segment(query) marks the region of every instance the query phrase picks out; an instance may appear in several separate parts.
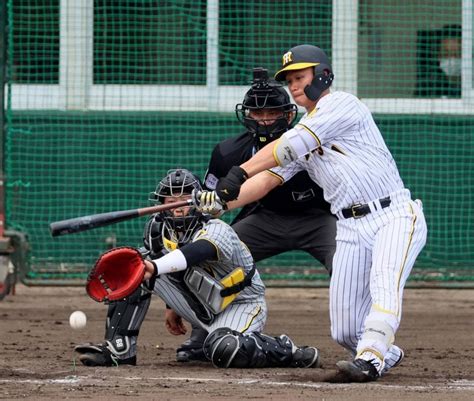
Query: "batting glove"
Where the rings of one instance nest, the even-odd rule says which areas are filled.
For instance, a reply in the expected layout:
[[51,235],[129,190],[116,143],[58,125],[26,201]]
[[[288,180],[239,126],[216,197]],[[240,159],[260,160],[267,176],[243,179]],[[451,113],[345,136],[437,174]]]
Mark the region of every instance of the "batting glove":
[[219,180],[215,191],[220,199],[227,202],[237,199],[239,194],[241,185],[247,180],[248,176],[244,169],[238,166],[233,166],[229,171],[227,175]]
[[205,191],[193,190],[192,195],[193,202],[197,210],[204,214],[208,214],[216,218],[222,216],[227,209],[226,203],[219,198],[215,191]]

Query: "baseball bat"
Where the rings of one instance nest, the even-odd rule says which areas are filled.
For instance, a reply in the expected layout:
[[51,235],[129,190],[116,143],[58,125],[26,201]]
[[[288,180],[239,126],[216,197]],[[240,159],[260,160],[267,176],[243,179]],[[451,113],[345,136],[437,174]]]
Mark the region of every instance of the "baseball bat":
[[54,222],[49,225],[52,237],[75,233],[109,225],[123,221],[168,210],[174,209],[179,207],[191,205],[193,203],[191,199],[188,200],[142,208],[110,212],[95,214]]

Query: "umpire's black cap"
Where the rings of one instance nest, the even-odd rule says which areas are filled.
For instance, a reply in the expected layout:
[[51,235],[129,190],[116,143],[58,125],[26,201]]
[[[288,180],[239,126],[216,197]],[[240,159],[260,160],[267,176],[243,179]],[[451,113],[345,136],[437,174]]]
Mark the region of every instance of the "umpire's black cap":
[[305,69],[305,68],[317,66],[321,64],[331,72],[332,72],[332,68],[329,59],[323,50],[316,46],[305,44],[293,47],[282,56],[282,68],[275,75],[275,79],[281,81],[285,79],[286,74],[288,71]]

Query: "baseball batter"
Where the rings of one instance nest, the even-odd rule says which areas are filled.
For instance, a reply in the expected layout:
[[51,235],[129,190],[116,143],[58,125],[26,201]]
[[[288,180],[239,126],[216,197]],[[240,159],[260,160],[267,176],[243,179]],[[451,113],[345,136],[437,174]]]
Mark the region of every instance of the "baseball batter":
[[333,272],[330,284],[330,312],[332,337],[353,354],[353,360],[337,362],[337,368],[348,381],[372,381],[400,363],[404,355],[402,350],[393,344],[402,314],[402,299],[404,286],[417,257],[426,242],[427,228],[420,200],[412,201],[410,191],[404,187],[394,160],[368,108],[352,94],[341,92],[330,93],[329,88],[334,77],[329,60],[323,50],[311,45],[298,45],[283,55],[282,70],[277,72],[276,79],[285,80],[295,102],[308,110],[296,126],[287,132],[274,144],[268,145],[240,167],[235,166],[219,182],[214,193],[196,195],[202,210],[219,210],[228,202],[227,208],[239,207],[252,197],[252,186],[257,178],[264,179],[263,170],[279,166],[271,171],[286,181],[300,171],[307,171],[311,178],[323,188],[325,198],[331,205],[331,211],[338,217],[336,242],[337,246],[333,262]]
[[[288,336],[270,337],[262,333],[267,317],[264,286],[250,253],[230,226],[218,219],[212,219],[190,206],[166,211],[154,216],[147,226],[145,244],[152,247],[152,252],[147,253],[145,280],[146,286],[161,297],[167,305],[166,322],[169,331],[173,334],[185,333],[182,318],[205,331],[207,335],[203,347],[204,355],[217,367],[236,367],[243,368],[266,367],[319,367],[319,351],[313,347],[297,347]],[[140,289],[127,300],[120,301],[109,308],[106,330],[106,342],[99,344],[84,344],[76,347],[81,362],[88,366],[109,366],[123,364],[136,364],[136,345],[138,333],[149,305],[149,294]],[[190,199],[193,190],[203,190],[199,181],[189,170],[177,169],[169,172],[152,195],[156,202],[166,204]]]

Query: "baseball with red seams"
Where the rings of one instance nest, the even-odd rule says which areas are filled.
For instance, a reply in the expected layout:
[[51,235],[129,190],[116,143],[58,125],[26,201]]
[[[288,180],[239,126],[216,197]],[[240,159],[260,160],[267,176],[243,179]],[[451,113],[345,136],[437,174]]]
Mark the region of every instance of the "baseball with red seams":
[[80,311],[75,311],[70,315],[69,320],[70,326],[74,329],[81,329],[85,327],[87,322],[87,318],[84,312]]

